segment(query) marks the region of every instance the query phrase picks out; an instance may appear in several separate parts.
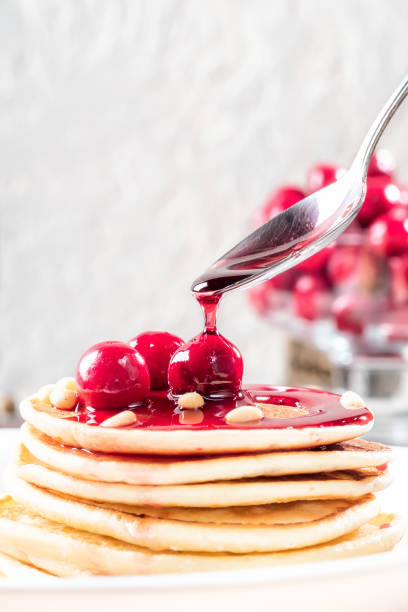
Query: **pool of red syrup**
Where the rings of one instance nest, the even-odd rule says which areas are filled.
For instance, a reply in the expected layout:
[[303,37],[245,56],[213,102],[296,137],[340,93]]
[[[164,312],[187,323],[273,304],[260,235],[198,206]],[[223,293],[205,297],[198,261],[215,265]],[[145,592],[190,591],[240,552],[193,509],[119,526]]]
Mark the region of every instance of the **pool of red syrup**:
[[[177,400],[170,396],[168,390],[153,391],[142,405],[131,407],[138,417],[137,422],[125,429],[171,430],[258,429],[269,428],[273,429],[338,426],[351,425],[365,425],[374,419],[372,414],[366,407],[349,409],[344,408],[339,401],[340,396],[329,392],[302,388],[254,385],[244,387],[239,397],[219,400],[207,400],[202,408],[203,416],[202,423],[191,425],[180,424],[179,420],[180,410],[177,406]],[[260,421],[233,425],[226,423],[225,417],[228,412],[238,406],[257,403],[298,407],[307,410],[307,414],[293,418],[265,418]],[[88,425],[96,426],[120,410],[96,410],[90,407],[78,407],[76,416],[71,418]]]

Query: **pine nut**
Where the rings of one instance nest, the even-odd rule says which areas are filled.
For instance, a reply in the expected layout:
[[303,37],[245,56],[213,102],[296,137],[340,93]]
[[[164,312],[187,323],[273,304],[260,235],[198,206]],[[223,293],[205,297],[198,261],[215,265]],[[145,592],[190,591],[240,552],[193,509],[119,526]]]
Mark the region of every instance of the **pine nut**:
[[64,410],[71,410],[76,405],[77,401],[77,395],[74,391],[55,386],[54,390],[50,394],[50,401],[52,405],[59,409]]
[[246,423],[244,422],[258,421],[264,418],[263,412],[258,407],[250,405],[244,405],[231,410],[226,414],[225,419],[229,424]]
[[36,398],[45,403],[51,403],[50,398],[50,393],[54,390],[55,386],[54,384],[49,384],[41,387],[36,394]]
[[105,427],[122,427],[133,424],[137,421],[137,415],[133,412],[129,410],[124,410],[111,417],[110,417],[101,423],[100,426]]
[[182,395],[178,398],[178,404],[180,408],[187,409],[192,409],[201,408],[204,404],[204,399],[199,393],[195,392],[189,392]]
[[77,392],[77,387],[75,379],[72,377],[64,377],[57,381],[56,386],[62,388],[76,392]]
[[343,393],[340,398],[340,404],[346,409],[354,409],[363,408],[365,405],[363,400],[358,394],[350,390]]

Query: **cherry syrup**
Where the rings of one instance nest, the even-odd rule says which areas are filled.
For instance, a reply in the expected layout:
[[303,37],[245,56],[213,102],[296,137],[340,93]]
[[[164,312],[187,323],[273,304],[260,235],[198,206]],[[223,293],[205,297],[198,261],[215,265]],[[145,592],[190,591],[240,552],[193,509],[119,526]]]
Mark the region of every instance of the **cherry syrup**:
[[[339,395],[323,391],[292,387],[257,385],[241,386],[243,364],[239,350],[218,333],[216,321],[220,296],[198,294],[196,297],[204,313],[204,328],[203,332],[179,348],[172,357],[169,368],[170,389],[153,390],[144,401],[138,404],[123,407],[134,411],[137,416],[137,421],[125,429],[171,430],[178,429],[201,430],[228,429],[275,429],[356,425],[365,425],[373,419],[372,413],[365,407],[347,409],[342,406]],[[187,423],[183,418],[183,412],[178,406],[177,395],[191,390],[201,392],[206,400],[198,419]],[[249,404],[260,404],[265,415],[261,421],[232,425],[227,423],[225,418],[230,409]],[[97,426],[108,418],[117,414],[118,410],[102,410],[83,405],[78,407],[75,415],[70,419],[92,426]]]
[[197,294],[195,296],[202,310],[204,318],[204,333],[217,333],[217,320],[218,308],[221,297],[221,295],[215,295]]
[[[337,426],[352,425],[365,425],[373,419],[371,412],[366,408],[344,409],[340,403],[338,395],[324,391],[280,386],[256,385],[244,386],[238,396],[219,399],[207,400],[202,409],[202,421],[195,424],[182,424],[181,411],[177,406],[177,400],[166,390],[152,391],[146,401],[142,404],[131,408],[138,417],[138,421],[125,429],[141,428],[151,430],[167,430],[182,429],[197,430],[230,429],[259,429],[268,428],[275,429]],[[262,404],[266,417],[259,421],[234,425],[227,424],[225,417],[228,412],[236,407],[255,403]],[[90,407],[80,408],[72,419],[88,425],[96,426],[117,413],[117,410],[96,410]],[[300,416],[284,416],[290,407]],[[279,408],[285,409],[282,417]]]
[[242,357],[238,349],[218,332],[216,322],[218,306],[220,296],[197,295],[197,299],[202,309],[204,317],[204,331],[178,349],[171,358],[168,371],[168,380],[171,392],[175,397],[187,392],[197,391],[207,399],[219,399],[237,396],[241,390],[243,370],[243,362]]

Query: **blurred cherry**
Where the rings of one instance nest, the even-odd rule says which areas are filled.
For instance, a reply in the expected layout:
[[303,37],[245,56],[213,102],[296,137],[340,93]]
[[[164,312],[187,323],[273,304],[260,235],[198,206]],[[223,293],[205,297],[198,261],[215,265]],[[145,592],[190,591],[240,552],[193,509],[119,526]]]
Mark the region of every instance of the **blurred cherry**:
[[267,199],[264,205],[258,210],[256,212],[253,218],[253,226],[258,227],[269,221],[274,216],[282,212],[307,196],[305,194],[299,187],[288,185],[287,186],[283,186],[273,191]]
[[400,201],[401,205],[408,205],[408,186],[406,185],[399,185],[400,193]]
[[297,265],[295,268],[295,270],[307,273],[311,273],[318,272],[323,273],[324,269],[336,247],[335,243],[331,243],[326,247]]
[[358,262],[360,250],[360,247],[355,245],[346,245],[342,246],[338,246],[331,255],[327,265],[328,275],[334,285],[340,285],[350,280],[356,273],[358,266]]
[[273,278],[253,287],[248,290],[248,300],[256,312],[261,316],[265,316],[272,310],[286,306],[289,300],[287,292],[292,289],[298,274],[295,269],[291,269]]
[[367,178],[367,190],[364,202],[357,216],[357,218],[362,227],[367,227],[374,219],[390,210],[394,206],[401,202],[401,193],[399,187],[392,182],[388,177],[382,176],[376,176]]
[[339,179],[344,174],[345,170],[337,165],[323,163],[317,164],[310,169],[308,174],[307,181],[310,193],[313,193],[325,187]]
[[296,268],[292,268],[270,279],[267,283],[272,288],[279,290],[291,290],[293,287],[298,275]]
[[361,335],[363,331],[364,311],[363,313],[362,303],[358,296],[351,294],[345,294],[337,297],[333,302],[332,309],[333,318],[336,326],[339,331],[347,332],[356,335]]
[[368,172],[368,176],[372,177],[375,176],[383,176],[387,177],[392,178],[396,167],[395,160],[391,152],[385,149],[378,149],[373,155],[370,161]]
[[295,284],[293,292],[293,297],[294,311],[297,316],[312,321],[323,317],[327,315],[329,311],[329,307],[330,297],[328,284],[322,276],[315,274],[304,274],[298,278]]
[[[268,295],[270,291],[269,281],[267,281],[249,289],[247,293],[248,299],[249,302],[258,315],[262,316],[266,316],[269,311],[269,302]],[[272,291],[274,290],[272,286]]]
[[378,218],[370,225],[367,238],[369,246],[376,254],[387,257],[405,254],[408,250],[408,208],[400,206],[395,208]]

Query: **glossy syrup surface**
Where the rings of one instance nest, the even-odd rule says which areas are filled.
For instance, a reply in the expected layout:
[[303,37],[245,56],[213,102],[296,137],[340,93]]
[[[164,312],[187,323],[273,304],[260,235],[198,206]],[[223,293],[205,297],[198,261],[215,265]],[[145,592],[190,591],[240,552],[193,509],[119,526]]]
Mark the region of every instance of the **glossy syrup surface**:
[[[372,413],[365,407],[347,409],[342,406],[339,395],[323,391],[303,388],[256,385],[241,387],[242,375],[242,358],[237,348],[218,333],[216,322],[219,296],[195,295],[204,313],[204,331],[175,352],[169,365],[168,376],[170,389],[151,390],[144,400],[132,405],[124,405],[114,409],[88,405],[82,402],[77,407],[74,415],[66,418],[92,426],[97,426],[124,409],[131,410],[138,416],[133,424],[122,428],[154,430],[276,429],[357,425],[365,425],[373,419]],[[257,421],[233,424],[227,423],[226,416],[229,411],[244,405],[259,405],[265,417]],[[201,409],[195,410],[181,409],[178,405],[177,395],[197,390],[204,396],[205,402]]]
[[[365,425],[373,419],[372,413],[366,407],[347,409],[341,405],[339,395],[323,391],[301,388],[258,385],[249,385],[244,388],[238,397],[206,401],[202,409],[203,418],[201,422],[196,424],[180,424],[181,409],[177,407],[177,400],[166,390],[152,392],[143,404],[131,408],[138,417],[137,422],[126,429],[170,430],[178,429],[203,430],[226,429],[258,429],[269,428],[273,429],[338,426],[351,425]],[[267,416],[259,421],[236,425],[227,424],[225,418],[227,412],[236,407],[256,403],[273,406],[288,406],[299,410],[300,415],[287,418]],[[97,410],[90,407],[79,407],[73,420],[93,426],[98,425],[119,411]]]

